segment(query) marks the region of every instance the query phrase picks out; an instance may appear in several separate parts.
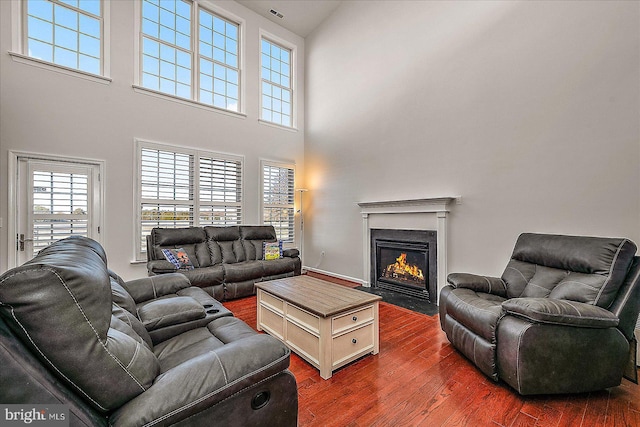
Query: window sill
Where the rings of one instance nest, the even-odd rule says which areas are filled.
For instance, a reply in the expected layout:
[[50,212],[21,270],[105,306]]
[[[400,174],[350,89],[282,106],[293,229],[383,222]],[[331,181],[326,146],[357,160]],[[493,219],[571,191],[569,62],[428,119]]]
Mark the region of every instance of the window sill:
[[83,78],[83,79],[103,84],[109,84],[113,81],[111,78],[86,72],[67,67],[46,61],[41,60],[21,54],[15,52],[9,51],[9,54],[15,62],[16,62],[56,72],[75,77]]
[[189,99],[176,96],[160,92],[137,85],[132,85],[133,89],[135,92],[147,95],[190,106],[234,117],[243,119],[247,117],[246,114],[222,109],[214,106]]
[[281,125],[261,119],[257,119],[260,124],[268,126],[291,132],[298,132],[298,129],[294,127],[290,127]]

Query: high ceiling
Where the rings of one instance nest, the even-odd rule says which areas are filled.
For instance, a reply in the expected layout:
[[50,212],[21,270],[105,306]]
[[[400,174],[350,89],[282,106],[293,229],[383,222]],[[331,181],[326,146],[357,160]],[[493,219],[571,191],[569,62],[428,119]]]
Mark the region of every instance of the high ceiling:
[[[341,4],[342,0],[237,0],[237,2],[304,38],[309,34],[337,8]],[[282,19],[271,12],[272,10],[276,11],[283,16]]]

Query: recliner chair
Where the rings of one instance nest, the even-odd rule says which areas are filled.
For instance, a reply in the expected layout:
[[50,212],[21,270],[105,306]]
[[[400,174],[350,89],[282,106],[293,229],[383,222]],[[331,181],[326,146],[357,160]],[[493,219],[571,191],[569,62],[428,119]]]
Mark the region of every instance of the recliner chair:
[[440,292],[440,325],[451,343],[484,373],[495,381],[502,380],[523,395],[589,392],[619,385],[623,375],[637,383],[637,369],[635,365],[636,344],[634,330],[640,309],[640,258],[636,255],[636,244],[626,239],[524,233],[518,238],[511,258],[501,278],[454,272],[448,276],[448,285]]

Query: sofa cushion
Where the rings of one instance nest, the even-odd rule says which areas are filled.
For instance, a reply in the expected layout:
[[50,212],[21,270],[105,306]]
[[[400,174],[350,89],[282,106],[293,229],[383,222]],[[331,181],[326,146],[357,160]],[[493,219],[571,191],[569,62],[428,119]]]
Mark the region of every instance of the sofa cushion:
[[502,277],[507,284],[508,297],[545,297],[572,300],[600,306],[605,308],[610,306],[628,271],[636,251],[636,244],[626,239],[535,234],[523,233],[517,241],[510,261]]
[[130,294],[126,291],[124,287],[114,280],[112,278],[110,282],[111,288],[112,298],[112,302],[122,308],[126,310],[133,315],[136,313],[136,304],[134,300]]
[[107,412],[122,405],[150,387],[159,371],[159,363],[151,351],[136,338],[133,330],[122,331],[124,322],[118,323],[118,329],[113,327],[110,278],[105,263],[105,259],[93,246],[98,244],[82,236],[59,241],[40,251],[33,260],[0,276],[0,313],[14,331],[60,378],[101,412]]
[[174,249],[183,248],[186,252],[190,260],[194,267],[205,267],[211,265],[209,251],[206,241],[207,237],[205,231],[200,227],[190,227],[186,228],[153,228],[151,233],[154,244],[154,254],[153,259],[165,259],[162,249]]
[[206,287],[224,283],[224,269],[222,264],[204,268],[199,268],[192,270],[184,271],[180,272],[190,281],[191,285],[201,287]]
[[282,258],[278,259],[265,261],[257,261],[262,264],[263,270],[263,275],[266,277],[279,275],[287,273],[292,272],[295,267],[295,263],[294,259],[290,258]]
[[264,271],[262,261],[247,261],[233,264],[224,264],[225,276],[225,283],[241,282],[245,281],[258,279],[262,278]]
[[[115,318],[117,318],[127,324],[146,344],[151,350],[153,346],[151,338],[148,332],[140,320],[128,311],[119,306],[114,302],[112,309],[112,313]],[[114,327],[113,321],[111,327]],[[120,330],[123,332],[127,333],[126,331]],[[132,338],[137,339],[135,336]]]

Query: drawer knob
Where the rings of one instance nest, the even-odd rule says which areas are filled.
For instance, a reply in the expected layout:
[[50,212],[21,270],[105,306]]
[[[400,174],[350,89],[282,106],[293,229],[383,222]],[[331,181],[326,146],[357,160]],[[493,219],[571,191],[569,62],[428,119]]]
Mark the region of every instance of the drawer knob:
[[352,320],[355,321],[357,321],[357,316],[353,316]]
[[355,339],[352,339],[352,343],[355,344],[357,343],[357,339],[353,338]]

